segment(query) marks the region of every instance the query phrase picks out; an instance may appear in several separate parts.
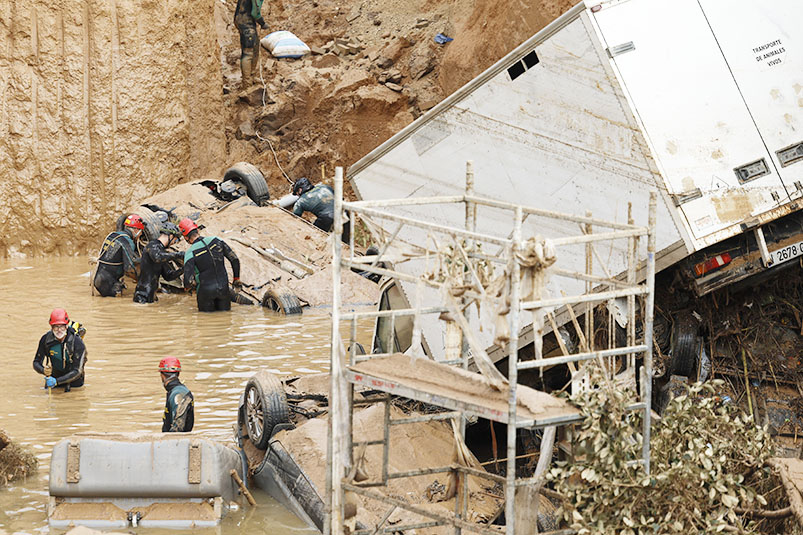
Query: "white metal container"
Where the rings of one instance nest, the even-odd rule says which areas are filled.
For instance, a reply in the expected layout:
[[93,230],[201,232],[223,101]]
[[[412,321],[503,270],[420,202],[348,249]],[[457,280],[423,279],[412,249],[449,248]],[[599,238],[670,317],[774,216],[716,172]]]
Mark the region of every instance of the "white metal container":
[[242,478],[242,461],[239,453],[230,447],[190,433],[149,434],[125,433],[121,434],[81,434],[66,438],[55,445],[51,459],[48,518],[50,526],[60,528],[77,525],[106,529],[131,526],[184,528],[217,525],[231,503],[238,495],[238,489],[231,476],[231,469],[237,470]]

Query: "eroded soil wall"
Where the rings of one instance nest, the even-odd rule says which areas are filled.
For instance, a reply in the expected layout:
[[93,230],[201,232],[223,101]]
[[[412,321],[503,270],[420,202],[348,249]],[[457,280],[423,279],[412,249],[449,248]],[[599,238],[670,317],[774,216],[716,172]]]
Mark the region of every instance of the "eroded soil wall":
[[119,211],[141,199],[187,180],[219,172],[226,150],[222,113],[220,55],[214,28],[214,0],[5,0],[0,3],[0,233],[0,254],[70,254],[95,249],[98,235],[108,231]]

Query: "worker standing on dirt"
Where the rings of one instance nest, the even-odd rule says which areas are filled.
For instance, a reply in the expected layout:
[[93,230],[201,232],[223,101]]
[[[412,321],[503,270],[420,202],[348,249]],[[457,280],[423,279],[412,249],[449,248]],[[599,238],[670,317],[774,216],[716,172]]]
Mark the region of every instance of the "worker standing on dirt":
[[36,372],[45,376],[45,388],[64,387],[65,391],[69,391],[73,387],[84,386],[84,367],[86,360],[86,349],[80,335],[81,329],[80,325],[77,332],[69,327],[71,323],[65,310],[57,307],[51,313],[49,323],[52,329],[41,337],[33,362],[33,367]]
[[238,0],[235,11],[234,22],[239,32],[241,51],[240,63],[242,75],[242,89],[248,88],[251,84],[259,66],[259,55],[260,41],[256,25],[259,24],[262,29],[267,29],[268,26],[261,14],[261,8],[264,0]]
[[151,303],[159,299],[155,296],[161,276],[168,281],[176,280],[182,275],[183,269],[174,267],[171,263],[183,261],[184,252],[167,252],[168,248],[181,239],[181,233],[178,227],[173,223],[168,221],[161,224],[159,237],[149,242],[146,246],[141,257],[140,274],[132,301],[139,303]]
[[195,284],[197,295],[197,304],[199,311],[207,312],[221,310],[231,310],[231,295],[229,285],[228,275],[223,258],[229,259],[233,274],[233,285],[237,290],[242,286],[240,282],[240,262],[233,250],[222,240],[216,237],[202,237],[196,223],[189,218],[184,218],[179,224],[179,229],[186,240],[190,245],[184,256],[184,272],[183,281],[185,289],[189,289]]
[[[299,196],[293,209],[293,213],[297,216],[302,216],[305,211],[311,212],[317,217],[313,224],[325,232],[331,232],[334,220],[334,193],[332,187],[324,184],[313,186],[308,178],[302,177],[295,181],[292,188],[293,195]],[[348,221],[344,221],[342,238],[342,242],[348,242],[350,229]]]
[[139,261],[136,244],[145,227],[142,218],[138,215],[132,214],[126,217],[123,230],[110,233],[104,240],[99,254],[98,265],[93,282],[94,287],[103,297],[120,295],[125,286],[121,279],[127,274],[136,280]]
[[162,432],[188,432],[192,430],[194,423],[194,399],[192,393],[178,378],[181,371],[181,364],[178,358],[169,356],[162,359],[159,363],[159,369],[163,385],[167,392],[163,420]]

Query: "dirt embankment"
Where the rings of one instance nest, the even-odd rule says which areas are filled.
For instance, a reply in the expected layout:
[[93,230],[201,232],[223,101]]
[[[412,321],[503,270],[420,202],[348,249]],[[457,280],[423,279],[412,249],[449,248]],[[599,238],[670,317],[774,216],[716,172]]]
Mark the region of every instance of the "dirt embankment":
[[[228,166],[240,160],[252,161],[266,174],[273,197],[287,193],[287,177],[332,178],[334,165],[349,166],[571,6],[566,0],[498,0],[413,0],[404,3],[393,0],[280,0],[266,3],[263,9],[271,30],[289,29],[321,53],[302,60],[276,60],[262,50],[262,84],[245,93],[239,91],[239,41],[232,19],[235,0],[165,0],[161,2],[70,0],[59,2],[9,0],[0,5],[0,171],[5,187],[0,190],[0,255],[83,254],[94,249],[125,207],[184,182],[219,177]],[[441,31],[455,40],[440,46],[432,40]],[[337,50],[342,43],[356,46],[349,51]]]
[[[572,6],[571,0],[539,0],[531,3],[520,0],[414,0],[402,3],[392,0],[367,0],[346,2],[318,0],[312,4],[295,0],[273,2],[263,10],[272,30],[291,30],[313,48],[313,55],[302,60],[275,60],[262,49],[262,85],[244,93],[239,92],[239,46],[236,29],[228,22],[229,39],[224,46],[226,65],[224,72],[228,106],[227,135],[232,156],[255,162],[266,175],[273,196],[286,194],[288,178],[307,176],[314,180],[331,179],[334,166],[352,164],[453,92]],[[433,40],[441,32],[455,39],[442,46]],[[338,40],[356,46],[357,51],[338,50]],[[226,0],[226,6],[230,13],[237,1]]]
[[0,250],[7,254],[72,254],[84,250],[112,226],[118,211],[135,201],[195,177],[215,172],[226,155],[223,131],[220,62],[213,15],[215,0],[164,0],[159,2],[79,0],[52,2],[41,0],[11,0],[0,3],[0,172],[4,187],[0,191]]

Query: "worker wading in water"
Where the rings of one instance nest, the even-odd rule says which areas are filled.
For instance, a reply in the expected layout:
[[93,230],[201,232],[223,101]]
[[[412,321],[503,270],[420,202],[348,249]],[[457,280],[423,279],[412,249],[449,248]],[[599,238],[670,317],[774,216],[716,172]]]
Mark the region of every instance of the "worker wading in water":
[[[330,186],[323,184],[315,186],[305,176],[295,181],[292,188],[293,195],[299,196],[293,209],[293,213],[297,216],[302,216],[307,211],[315,215],[316,219],[313,224],[325,232],[331,232],[334,220],[334,192]],[[341,239],[344,243],[349,241],[350,221],[344,221]]]
[[189,289],[195,284],[197,295],[197,304],[199,311],[231,310],[231,293],[229,287],[228,275],[223,258],[229,259],[233,274],[233,286],[238,289],[241,287],[240,278],[240,262],[233,250],[222,240],[216,237],[201,237],[198,227],[190,218],[185,218],[178,224],[183,236],[190,245],[184,256],[184,270],[183,281],[185,289]]
[[86,360],[86,349],[81,337],[85,331],[83,327],[69,320],[67,313],[64,309],[57,308],[52,311],[49,323],[52,329],[41,337],[33,362],[33,367],[36,372],[45,376],[45,388],[63,387],[67,392],[73,387],[81,387],[84,383],[84,367]]
[[159,363],[159,368],[163,385],[167,392],[163,420],[162,432],[188,432],[192,430],[194,425],[194,399],[192,394],[186,386],[180,382],[179,377],[181,370],[181,362],[175,357],[165,357]]
[[173,222],[163,222],[160,228],[160,236],[147,244],[142,255],[140,265],[140,272],[133,298],[136,303],[151,303],[158,300],[155,294],[159,286],[160,276],[168,281],[178,279],[181,275],[183,270],[174,266],[170,263],[183,261],[184,252],[168,252],[166,249],[181,239],[181,232]]
[[93,282],[94,288],[104,297],[121,295],[124,286],[122,279],[127,274],[136,280],[138,265],[140,260],[137,251],[136,243],[144,229],[144,223],[140,216],[131,213],[124,221],[124,229],[120,231],[114,231],[105,238],[98,256],[98,265]]
[[238,0],[235,11],[234,22],[239,32],[241,51],[240,63],[242,75],[242,89],[246,89],[253,83],[253,79],[258,70],[260,41],[256,25],[259,24],[262,29],[267,29],[268,26],[261,14],[262,0]]

